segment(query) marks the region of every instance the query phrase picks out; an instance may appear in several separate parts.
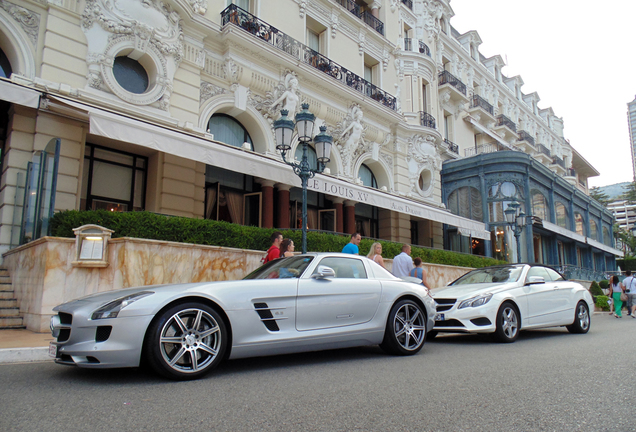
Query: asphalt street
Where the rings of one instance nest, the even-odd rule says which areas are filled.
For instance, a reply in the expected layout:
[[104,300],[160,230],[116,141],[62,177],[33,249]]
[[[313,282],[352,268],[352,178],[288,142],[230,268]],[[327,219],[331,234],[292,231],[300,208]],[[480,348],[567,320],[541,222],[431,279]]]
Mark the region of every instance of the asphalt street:
[[94,371],[56,365],[51,362],[0,365],[0,430],[7,431],[347,431],[636,431],[636,319],[625,317],[619,320],[606,313],[594,315],[588,335],[573,335],[562,329],[523,332],[515,344],[497,344],[485,337],[457,335],[440,337],[427,343],[419,355],[401,358],[388,356],[376,347],[230,361],[204,379],[190,382],[170,382],[138,369]]

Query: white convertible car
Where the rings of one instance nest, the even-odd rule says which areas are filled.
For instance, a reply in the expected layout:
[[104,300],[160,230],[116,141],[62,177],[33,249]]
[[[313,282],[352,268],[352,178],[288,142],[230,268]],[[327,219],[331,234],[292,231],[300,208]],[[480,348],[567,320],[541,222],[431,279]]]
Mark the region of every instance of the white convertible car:
[[157,373],[173,379],[191,379],[199,377],[210,371],[226,358],[238,358],[378,344],[386,351],[396,355],[413,355],[423,347],[427,331],[432,329],[436,305],[425,287],[396,278],[382,267],[367,258],[345,254],[305,254],[273,261],[264,265],[240,281],[214,282],[142,287],[98,294],[69,302],[53,308],[58,313],[51,318],[51,329],[56,341],[52,343],[50,351],[57,363],[89,368],[137,367],[144,358]]
[[560,326],[566,326],[571,333],[587,333],[591,323],[590,311],[594,308],[593,299],[588,290],[576,282],[565,280],[563,276],[551,268],[540,265],[519,264],[489,267],[473,270],[443,288],[435,289],[431,292],[437,304],[437,311],[434,328],[428,337],[434,337],[438,332],[469,333],[493,333],[500,342],[514,342],[517,338],[520,330]]

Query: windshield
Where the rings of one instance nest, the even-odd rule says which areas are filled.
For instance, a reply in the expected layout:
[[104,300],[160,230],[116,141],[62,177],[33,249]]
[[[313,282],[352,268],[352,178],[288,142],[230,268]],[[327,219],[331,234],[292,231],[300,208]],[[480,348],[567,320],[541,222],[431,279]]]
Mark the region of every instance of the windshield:
[[269,262],[255,270],[244,278],[244,280],[255,279],[270,279],[293,278],[299,278],[314,257],[312,256],[296,256],[287,258],[277,259]]
[[451,285],[460,285],[486,283],[499,283],[514,282],[518,281],[521,275],[523,268],[522,266],[504,266],[500,267],[493,267],[474,270],[461,277],[452,283]]

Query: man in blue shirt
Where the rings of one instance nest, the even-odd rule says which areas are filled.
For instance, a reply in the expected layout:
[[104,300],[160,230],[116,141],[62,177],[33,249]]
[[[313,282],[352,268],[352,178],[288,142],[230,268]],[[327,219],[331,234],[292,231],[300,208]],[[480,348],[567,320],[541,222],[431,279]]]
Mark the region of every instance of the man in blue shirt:
[[361,240],[361,236],[360,233],[355,232],[357,233],[352,234],[350,242],[342,248],[342,253],[354,254],[358,254],[359,252],[359,248],[358,246]]

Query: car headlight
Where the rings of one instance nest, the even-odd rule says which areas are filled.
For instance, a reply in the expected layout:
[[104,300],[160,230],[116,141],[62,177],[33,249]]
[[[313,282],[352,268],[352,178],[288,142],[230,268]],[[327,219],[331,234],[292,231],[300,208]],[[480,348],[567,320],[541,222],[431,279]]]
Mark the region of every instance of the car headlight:
[[457,309],[461,309],[471,307],[478,307],[483,305],[489,302],[493,295],[493,294],[490,293],[478,296],[462,301]]
[[144,297],[154,294],[153,292],[144,291],[122,297],[106,304],[93,312],[90,319],[94,320],[110,318],[116,318],[121,310],[127,306]]

